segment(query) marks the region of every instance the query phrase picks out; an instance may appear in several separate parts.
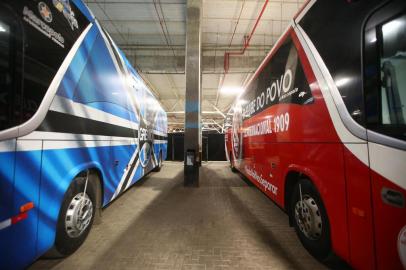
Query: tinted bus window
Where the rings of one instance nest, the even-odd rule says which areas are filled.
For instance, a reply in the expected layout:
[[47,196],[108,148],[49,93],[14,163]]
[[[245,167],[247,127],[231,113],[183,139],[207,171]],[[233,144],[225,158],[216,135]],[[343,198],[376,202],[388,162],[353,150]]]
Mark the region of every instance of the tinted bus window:
[[363,45],[360,37],[366,18],[375,10],[377,6],[389,1],[376,0],[360,1],[341,1],[316,1],[306,15],[299,23],[311,40],[327,67],[335,83],[349,113],[356,122],[365,127],[365,113],[364,102],[365,96],[362,90],[362,76],[359,76],[363,61],[360,49]]
[[[16,102],[8,102],[8,111],[5,116],[5,107],[1,111],[1,130],[23,123],[32,117],[39,107],[53,79],[76,40],[89,23],[82,13],[70,1],[50,0],[27,0],[23,1],[5,1],[6,5],[17,14],[12,23],[6,14],[2,14],[0,19],[4,30],[1,34],[1,55],[2,63],[1,69],[7,69],[1,76],[2,91],[10,93],[7,98]],[[19,38],[24,41],[23,47],[20,51],[17,46],[11,46],[12,42],[17,42],[16,37],[19,32],[12,31],[17,25],[21,25],[23,36]],[[22,89],[19,85],[17,80],[11,81],[16,75],[11,73],[23,71]],[[24,52],[20,66],[15,64],[21,52]],[[10,32],[6,31],[10,28]]]
[[240,159],[244,158],[244,150],[242,143],[244,135],[243,122],[279,104],[293,104],[301,106],[306,106],[313,103],[314,99],[306,77],[296,48],[289,35],[283,43],[271,57],[268,63],[265,64],[258,77],[251,81],[245,92],[237,101],[233,108],[233,118],[232,123],[233,129],[232,140],[236,159]]
[[17,96],[20,95],[21,87],[21,53],[22,49],[21,44],[21,30],[16,19],[9,10],[2,5],[0,5],[1,10],[0,11],[0,131],[14,126],[18,119],[19,115],[19,110],[17,104]]
[[406,140],[406,14],[403,13],[377,24],[374,28],[367,30],[365,37],[366,41],[366,65],[365,69],[367,97],[366,101],[367,111],[367,119],[368,127],[373,130],[399,139]]
[[244,120],[251,117],[276,104],[291,104],[304,105],[313,103],[313,97],[306,78],[295,45],[289,36],[272,57],[269,63],[263,69],[257,78],[250,83],[240,102],[242,105],[242,111]]
[[47,91],[50,84],[55,75],[69,51],[81,33],[89,22],[73,4],[68,1],[49,1],[23,1],[20,8],[22,13],[26,35],[25,40],[25,58],[23,104],[23,117],[22,121],[26,121],[34,115]]
[[380,40],[379,44],[381,48],[380,63],[381,75],[381,113],[382,115],[381,124],[405,125],[406,113],[406,15],[403,15],[382,25],[381,30],[382,37]]

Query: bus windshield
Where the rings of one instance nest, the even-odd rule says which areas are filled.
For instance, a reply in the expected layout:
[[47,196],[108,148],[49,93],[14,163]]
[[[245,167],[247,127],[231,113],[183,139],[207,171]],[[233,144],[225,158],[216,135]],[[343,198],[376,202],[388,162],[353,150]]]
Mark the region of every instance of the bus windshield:
[[15,90],[18,88],[17,81],[18,83],[16,64],[17,57],[16,48],[15,26],[12,19],[8,16],[3,16],[3,12],[0,12],[0,84],[0,130],[3,130],[13,126],[18,116],[15,113],[16,96],[17,94]]
[[23,1],[7,1],[7,5],[0,2],[0,131],[17,126],[29,120],[36,113],[46,94],[51,83],[71,48],[90,21],[72,4],[70,7],[73,11],[68,21],[63,12],[58,12],[58,3],[51,0],[35,1],[25,0]]

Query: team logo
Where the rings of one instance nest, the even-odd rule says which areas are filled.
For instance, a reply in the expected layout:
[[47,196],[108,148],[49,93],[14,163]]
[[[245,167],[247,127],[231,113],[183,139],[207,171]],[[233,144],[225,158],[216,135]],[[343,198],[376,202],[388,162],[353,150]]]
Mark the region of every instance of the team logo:
[[51,26],[46,23],[52,22],[53,16],[48,6],[43,2],[39,2],[37,7],[40,14],[39,16],[32,10],[26,6],[24,6],[23,11],[23,20],[32,26],[41,33],[61,47],[64,48],[65,41],[63,36],[58,32],[54,30]]
[[38,6],[38,10],[41,16],[45,22],[50,23],[52,22],[53,18],[52,14],[48,6],[43,2],[39,2]]
[[148,164],[151,158],[152,152],[152,146],[151,148],[152,142],[152,136],[150,132],[148,132],[148,130],[147,126],[143,120],[143,118],[140,123],[139,136],[139,145],[140,149],[139,156],[141,166],[145,168]]
[[140,150],[139,157],[141,166],[145,168],[148,164],[151,158],[151,147],[149,143],[144,143]]
[[242,120],[242,116],[241,106],[236,105],[234,109],[233,122],[232,139],[233,153],[236,161],[242,158],[242,152],[243,136],[242,129],[243,125]]
[[65,18],[68,22],[72,30],[78,29],[78,23],[75,17],[75,15],[71,7],[69,0],[53,0],[53,4],[56,9],[63,14]]

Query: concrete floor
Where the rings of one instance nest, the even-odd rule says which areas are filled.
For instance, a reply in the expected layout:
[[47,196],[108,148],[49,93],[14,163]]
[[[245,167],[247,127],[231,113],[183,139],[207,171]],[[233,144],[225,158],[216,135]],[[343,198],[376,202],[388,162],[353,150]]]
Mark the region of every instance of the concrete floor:
[[56,260],[39,260],[32,265],[30,269],[182,269],[326,269],[323,265],[310,256],[300,243],[293,229],[289,227],[287,215],[258,190],[244,181],[239,174],[232,174],[226,162],[212,162],[204,164],[201,170],[200,188],[183,188],[183,163],[166,162],[160,173],[152,173],[129,190],[104,210],[101,224],[94,226],[87,239],[80,249],[68,258]]

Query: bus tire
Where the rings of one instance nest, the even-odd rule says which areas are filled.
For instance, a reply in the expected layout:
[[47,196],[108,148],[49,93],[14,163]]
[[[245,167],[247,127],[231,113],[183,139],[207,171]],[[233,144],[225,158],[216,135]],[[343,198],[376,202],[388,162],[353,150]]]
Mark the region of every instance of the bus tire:
[[162,153],[163,152],[160,152],[158,160],[158,165],[152,170],[155,172],[159,172],[161,169],[163,164]]
[[234,165],[232,154],[231,151],[229,156],[230,158],[230,168],[232,172],[237,172],[237,170]]
[[[331,251],[330,228],[326,210],[319,194],[314,185],[307,179],[301,179],[296,184],[293,191],[290,202],[291,211],[290,212],[291,217],[296,232],[302,244],[308,251],[311,254],[318,259],[324,261],[330,257]],[[300,196],[302,196],[302,200],[301,202]]]
[[89,174],[88,184],[86,190],[86,194],[83,198],[83,192],[85,188],[86,176],[82,176],[76,177],[69,187],[65,195],[58,219],[55,243],[54,250],[61,256],[67,256],[75,252],[80,247],[87,237],[89,233],[94,220],[94,218],[96,211],[96,195],[97,189],[93,183],[93,181],[98,181],[96,174]]

